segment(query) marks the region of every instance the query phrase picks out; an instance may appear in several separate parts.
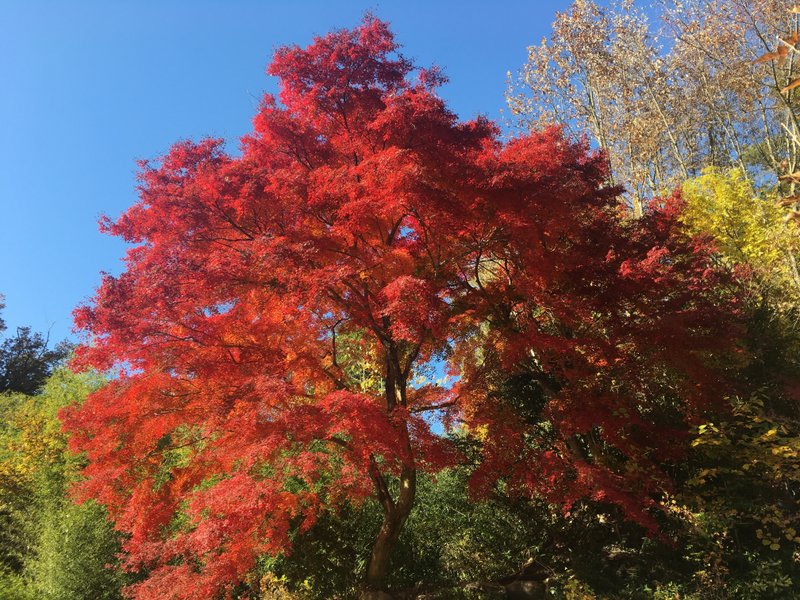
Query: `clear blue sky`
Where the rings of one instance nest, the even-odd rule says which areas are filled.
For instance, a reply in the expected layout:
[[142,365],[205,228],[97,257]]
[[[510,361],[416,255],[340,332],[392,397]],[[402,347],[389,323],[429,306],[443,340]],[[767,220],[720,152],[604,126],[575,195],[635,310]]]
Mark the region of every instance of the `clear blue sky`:
[[259,1],[145,0],[66,1],[0,0],[0,238],[0,292],[6,296],[5,318],[10,329],[25,324],[60,339],[71,334],[71,309],[94,293],[102,271],[120,272],[123,244],[97,231],[97,219],[102,213],[115,217],[135,201],[135,159],[159,157],[178,139],[197,139],[208,135],[225,138],[235,151],[264,92],[276,92],[276,82],[263,72],[275,48],[288,43],[307,44],[314,35],[357,24],[365,10],[390,22],[404,53],[424,66],[437,63],[451,79],[441,93],[453,110],[465,119],[481,114],[500,119],[507,71],[516,71],[526,59],[526,47],[548,34],[555,12],[566,8],[567,0],[486,1],[464,0]]

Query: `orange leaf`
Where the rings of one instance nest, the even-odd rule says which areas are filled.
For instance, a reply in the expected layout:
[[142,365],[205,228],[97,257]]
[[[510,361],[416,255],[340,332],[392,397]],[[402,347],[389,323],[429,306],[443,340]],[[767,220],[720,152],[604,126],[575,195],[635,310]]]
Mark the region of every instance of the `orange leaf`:
[[800,31],[795,31],[790,37],[786,38],[781,38],[782,42],[794,48],[800,41]]
[[780,90],[782,91],[780,92],[784,93],[789,91],[799,86],[800,86],[800,78],[798,78],[794,80],[789,84]]
[[768,62],[773,60],[777,60],[781,64],[784,62],[788,54],[788,47],[784,45],[780,45],[776,50],[777,51],[767,53],[757,58],[753,63],[763,63]]

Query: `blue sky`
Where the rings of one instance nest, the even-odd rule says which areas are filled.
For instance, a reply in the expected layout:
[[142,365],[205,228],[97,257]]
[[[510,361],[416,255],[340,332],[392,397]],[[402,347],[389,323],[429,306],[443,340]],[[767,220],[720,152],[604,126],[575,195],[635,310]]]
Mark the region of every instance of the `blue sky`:
[[97,219],[102,213],[115,217],[135,201],[135,159],[159,157],[177,140],[212,136],[225,138],[235,150],[240,136],[247,132],[260,97],[278,86],[264,71],[275,48],[288,43],[307,44],[314,35],[357,24],[365,10],[390,22],[404,53],[424,67],[436,62],[451,79],[441,94],[463,119],[482,114],[500,120],[507,70],[516,71],[526,59],[526,47],[548,34],[555,12],[566,8],[568,0],[539,0],[494,2],[413,0],[397,1],[183,1],[155,0],[87,2],[73,1],[0,0],[0,220],[0,292],[7,297],[3,316],[10,329],[25,324],[59,339],[70,335],[72,308],[92,295],[103,271],[119,273],[124,245],[97,231]]

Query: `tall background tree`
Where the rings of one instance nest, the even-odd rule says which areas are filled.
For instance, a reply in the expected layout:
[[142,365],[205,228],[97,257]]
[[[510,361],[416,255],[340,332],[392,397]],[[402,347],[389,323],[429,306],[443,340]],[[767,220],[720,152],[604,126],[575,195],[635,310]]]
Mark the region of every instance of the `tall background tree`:
[[49,338],[37,332],[32,332],[29,327],[19,327],[13,337],[6,338],[0,346],[0,392],[17,392],[30,395],[36,393],[52,373],[54,368],[68,357],[72,349],[72,345],[65,341],[59,342],[54,348],[49,347]]
[[[72,344],[66,341],[59,342],[55,347],[49,348],[49,337],[32,331],[30,327],[18,327],[14,336],[5,338],[0,345],[0,394],[7,392],[16,392],[30,395],[36,393],[58,365],[65,360],[72,350]],[[0,316],[0,334],[6,331],[6,324]],[[0,314],[5,307],[4,296],[0,293]]]
[[599,147],[607,151],[614,180],[626,187],[629,202],[638,215],[646,199],[662,195],[708,167],[737,167],[757,179],[766,172],[777,178],[797,171],[798,107],[793,83],[799,75],[795,47],[798,42],[797,13],[783,0],[693,0],[678,3],[660,2],[650,9],[631,0],[618,1],[602,8],[592,0],[578,0],[556,18],[551,37],[529,48],[529,57],[518,76],[511,79],[507,97],[516,122],[525,127],[544,122],[559,122],[578,132],[589,132]]

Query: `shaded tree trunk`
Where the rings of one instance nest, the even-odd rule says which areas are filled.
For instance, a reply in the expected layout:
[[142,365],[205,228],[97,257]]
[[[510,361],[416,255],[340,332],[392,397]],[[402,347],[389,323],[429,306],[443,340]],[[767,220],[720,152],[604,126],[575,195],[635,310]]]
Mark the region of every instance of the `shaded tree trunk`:
[[388,510],[384,505],[384,516],[382,524],[374,544],[367,567],[364,591],[362,595],[362,600],[375,600],[386,597],[387,584],[390,560],[403,527],[412,509],[416,492],[416,470],[412,467],[407,467],[402,470],[400,481],[400,489],[396,503],[392,502]]
[[[370,457],[370,476],[374,484],[377,497],[383,509],[383,521],[373,546],[368,564],[361,600],[381,600],[392,597],[387,593],[387,585],[390,561],[403,527],[413,507],[416,494],[417,473],[407,424],[404,420],[399,426],[405,442],[407,456],[400,472],[399,489],[396,500],[392,495],[375,456]],[[386,349],[385,376],[384,381],[386,409],[390,415],[398,405],[406,407],[406,390],[411,360],[405,365],[401,366],[398,349],[394,342],[388,342]]]

